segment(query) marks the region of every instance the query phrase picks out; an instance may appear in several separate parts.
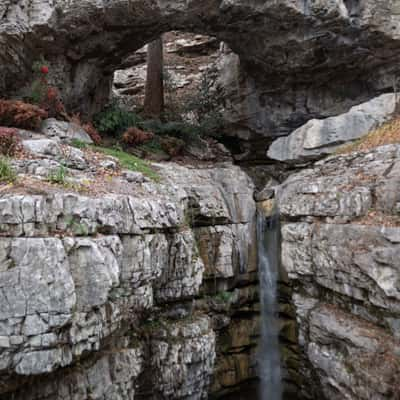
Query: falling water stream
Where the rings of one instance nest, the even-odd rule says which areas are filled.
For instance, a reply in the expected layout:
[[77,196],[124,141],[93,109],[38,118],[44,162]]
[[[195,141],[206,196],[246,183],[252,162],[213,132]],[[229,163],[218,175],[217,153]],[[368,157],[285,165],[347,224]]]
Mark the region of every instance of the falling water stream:
[[282,400],[281,366],[278,333],[277,300],[277,288],[279,260],[279,215],[276,209],[271,216],[267,217],[259,210],[257,217],[258,263],[260,283],[261,325],[261,339],[258,359],[260,383],[260,400]]

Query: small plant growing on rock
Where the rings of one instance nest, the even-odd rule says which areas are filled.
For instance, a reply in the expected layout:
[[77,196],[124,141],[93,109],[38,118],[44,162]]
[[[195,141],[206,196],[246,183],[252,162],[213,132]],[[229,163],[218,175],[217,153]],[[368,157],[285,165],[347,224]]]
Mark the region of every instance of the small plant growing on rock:
[[89,232],[89,230],[87,226],[82,223],[80,223],[76,225],[74,231],[77,236],[88,236]]
[[148,120],[141,123],[140,125],[142,129],[149,130],[160,136],[166,136],[175,137],[180,139],[187,143],[191,143],[196,142],[199,140],[200,131],[199,127],[189,123],[180,121],[170,121],[164,123],[158,120]]
[[76,139],[72,139],[71,144],[72,146],[77,148],[80,149],[85,149],[89,147],[89,145],[88,143],[75,138]]
[[35,62],[32,68],[34,73],[37,77],[36,78],[31,85],[30,90],[27,96],[27,100],[35,104],[41,104],[45,98],[48,85],[46,76],[49,72],[49,68],[46,61],[43,59],[39,62]]
[[0,157],[0,182],[5,183],[3,182],[7,183],[15,181],[16,177],[16,175],[12,167],[11,166],[10,161],[5,157]]
[[83,123],[82,127],[88,134],[92,140],[96,145],[100,145],[102,141],[102,139],[98,131],[91,122],[89,122],[84,124]]
[[48,118],[48,113],[44,110],[37,106],[20,101],[16,100],[0,100],[0,125],[11,127],[15,127],[25,129],[38,129],[43,119]]
[[178,156],[182,154],[185,146],[185,142],[179,138],[167,136],[165,136],[160,139],[161,148],[165,151],[165,153],[172,157],[174,157]]
[[216,299],[221,302],[226,303],[230,303],[233,297],[233,293],[228,291],[223,291],[225,292],[220,292],[216,295]]
[[65,185],[66,183],[67,170],[66,169],[63,165],[60,165],[55,172],[51,172],[47,177],[47,180],[51,183],[53,183]]
[[11,128],[0,127],[0,154],[4,156],[11,156],[15,155],[20,145],[20,141],[17,129]]

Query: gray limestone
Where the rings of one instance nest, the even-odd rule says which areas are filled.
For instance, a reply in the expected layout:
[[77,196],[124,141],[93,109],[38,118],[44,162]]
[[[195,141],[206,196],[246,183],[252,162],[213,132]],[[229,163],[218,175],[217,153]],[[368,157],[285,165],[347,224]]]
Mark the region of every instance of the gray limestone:
[[387,145],[369,151],[329,157],[291,176],[278,188],[277,199],[284,222],[282,229],[282,266],[294,288],[292,297],[299,329],[298,337],[305,361],[299,369],[307,381],[314,383],[302,389],[318,398],[322,396],[328,399],[386,399],[398,392],[398,378],[400,374],[400,346],[397,322],[400,316],[400,275],[399,258],[400,218],[395,206],[399,200],[400,162],[400,145]]
[[291,163],[301,163],[309,160],[321,158],[322,156],[333,153],[339,146],[363,137],[389,119],[394,113],[396,108],[397,94],[384,94],[367,102],[351,108],[347,113],[324,119],[312,119],[286,137],[280,138],[274,141],[268,150],[268,157],[275,160]]
[[[188,305],[195,302],[210,275],[211,264],[201,240],[209,241],[213,252],[219,255],[217,259],[218,276],[231,280],[239,270],[255,269],[250,254],[248,233],[253,231],[255,206],[252,198],[254,187],[249,177],[238,167],[227,164],[199,169],[169,164],[157,165],[161,183],[141,178],[136,184],[141,189],[128,195],[111,193],[95,197],[74,193],[61,185],[55,190],[38,194],[20,193],[2,193],[0,197],[0,379],[0,399],[43,400],[53,399],[84,400],[91,396],[97,399],[133,400],[143,362],[153,365],[153,390],[165,399],[206,399],[216,358],[216,334],[205,310],[194,312]],[[59,155],[46,150],[49,145],[66,152],[72,148],[57,140],[36,138],[26,141],[31,148],[40,147],[34,159],[12,161],[20,177],[45,178],[49,172],[60,167]],[[80,179],[90,178],[91,170],[87,168],[78,172],[79,164],[68,168],[68,173]],[[165,330],[158,331],[159,322],[148,321],[149,316],[161,318]],[[181,304],[180,311],[172,312],[176,304]],[[165,307],[171,307],[171,312],[160,312]]]

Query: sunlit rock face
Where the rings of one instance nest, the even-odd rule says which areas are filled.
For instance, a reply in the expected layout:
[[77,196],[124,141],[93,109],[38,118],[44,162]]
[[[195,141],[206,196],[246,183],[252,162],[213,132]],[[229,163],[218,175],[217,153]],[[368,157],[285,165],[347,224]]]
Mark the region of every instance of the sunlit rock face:
[[[390,91],[400,68],[399,58],[400,14],[396,0],[322,1],[285,0],[269,1],[210,0],[206,1],[138,1],[118,0],[107,2],[92,0],[15,1],[5,0],[0,6],[0,90],[2,94],[21,88],[30,76],[32,63],[42,54],[50,61],[54,74],[68,104],[82,111],[94,112],[108,99],[113,71],[119,67],[124,58],[161,33],[175,29],[212,35],[225,42],[240,57],[240,64],[229,86],[231,93],[231,114],[229,119],[236,135],[254,142],[257,138],[285,135],[312,118],[319,118],[341,113],[381,92]],[[268,143],[264,140],[258,147],[265,152]]]

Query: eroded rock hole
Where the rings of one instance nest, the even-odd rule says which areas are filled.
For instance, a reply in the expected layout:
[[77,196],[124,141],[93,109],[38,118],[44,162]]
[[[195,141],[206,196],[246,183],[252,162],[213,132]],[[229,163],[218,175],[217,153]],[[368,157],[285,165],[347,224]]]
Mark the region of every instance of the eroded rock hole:
[[[230,115],[232,108],[228,100],[229,85],[234,78],[232,74],[232,67],[237,65],[239,58],[226,44],[215,37],[179,31],[171,31],[160,36],[124,59],[120,67],[113,74],[112,92],[105,112],[109,109],[119,109],[131,114],[135,124],[142,130],[155,135],[147,145],[139,149],[145,155],[149,153],[158,160],[185,154],[206,161],[227,157],[229,153],[227,145],[231,151],[243,152],[239,142],[233,137],[227,136]],[[127,141],[131,140],[134,146],[136,138],[140,142],[140,137],[134,138],[141,133],[132,131],[132,139],[126,135],[121,138]],[[154,48],[155,43],[159,43],[158,48]]]
[[349,16],[353,18],[359,17],[361,8],[360,0],[344,0],[344,3],[348,11]]

